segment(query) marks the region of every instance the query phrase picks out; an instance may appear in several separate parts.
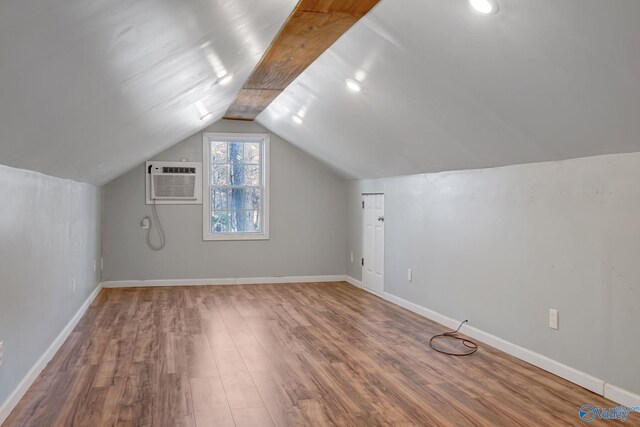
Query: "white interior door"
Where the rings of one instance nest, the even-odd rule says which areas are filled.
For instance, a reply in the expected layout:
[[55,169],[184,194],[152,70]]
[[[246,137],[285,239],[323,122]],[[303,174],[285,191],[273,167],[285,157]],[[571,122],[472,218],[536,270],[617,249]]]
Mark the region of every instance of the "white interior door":
[[363,246],[362,275],[364,287],[378,293],[382,293],[384,288],[384,194],[372,194],[370,195],[363,195]]

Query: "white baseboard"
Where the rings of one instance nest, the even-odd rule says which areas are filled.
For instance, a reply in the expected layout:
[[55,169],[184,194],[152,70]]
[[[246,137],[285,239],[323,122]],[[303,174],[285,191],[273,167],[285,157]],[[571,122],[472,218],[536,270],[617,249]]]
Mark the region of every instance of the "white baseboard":
[[323,276],[293,276],[271,277],[235,278],[207,279],[185,279],[169,280],[165,279],[155,280],[139,280],[117,281],[106,281],[101,284],[105,288],[153,287],[172,286],[191,286],[214,285],[236,285],[259,284],[301,283],[322,282],[337,282],[346,280],[344,275],[325,275]]
[[95,299],[102,288],[100,283],[94,290],[72,318],[43,354],[32,367],[14,390],[4,402],[0,406],[0,425],[4,422],[39,375],[51,360],[71,333],[88,308]]
[[[554,360],[548,357],[525,348],[466,324],[461,328],[461,332],[515,357],[545,370],[613,401],[626,406],[640,407],[640,395],[638,395],[610,384],[601,379],[595,377]],[[445,326],[451,329],[457,329],[461,322],[422,306],[411,302],[386,292],[376,293],[370,292],[390,302]],[[368,291],[359,280],[347,276],[345,281],[357,287]]]
[[345,281],[359,288],[363,289],[363,283],[360,281],[350,276],[346,275],[345,275],[343,279]]
[[522,360],[538,367],[576,384],[593,392],[600,395],[604,395],[604,390],[605,382],[602,380],[545,356],[478,329],[465,324],[461,329],[462,333],[477,339],[491,346]]
[[604,397],[616,402],[622,405],[629,407],[640,407],[640,395],[635,394],[610,384],[606,383],[604,387]]
[[380,296],[386,300],[409,310],[415,313],[434,321],[451,329],[457,329],[461,322],[422,306],[403,299],[387,292],[383,292]]

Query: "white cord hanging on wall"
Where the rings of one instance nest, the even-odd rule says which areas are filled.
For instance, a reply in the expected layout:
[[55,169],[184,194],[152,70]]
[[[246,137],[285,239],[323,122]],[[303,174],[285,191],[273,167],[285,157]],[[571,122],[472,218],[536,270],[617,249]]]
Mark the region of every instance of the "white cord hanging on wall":
[[[143,229],[147,229],[146,239],[146,243],[149,248],[154,251],[160,251],[164,248],[166,243],[166,239],[164,231],[158,215],[156,202],[154,201],[152,208],[153,220],[147,216],[142,219],[141,226]],[[151,242],[151,234],[153,227],[154,222],[155,222],[160,242],[157,246]]]

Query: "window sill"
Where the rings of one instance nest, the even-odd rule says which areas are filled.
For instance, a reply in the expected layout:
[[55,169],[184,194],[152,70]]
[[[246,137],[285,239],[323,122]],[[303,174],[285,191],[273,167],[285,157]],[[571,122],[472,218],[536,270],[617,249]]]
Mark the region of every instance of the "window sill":
[[231,235],[227,234],[225,235],[207,235],[203,236],[203,241],[241,241],[264,240],[268,240],[270,239],[268,234],[239,235]]

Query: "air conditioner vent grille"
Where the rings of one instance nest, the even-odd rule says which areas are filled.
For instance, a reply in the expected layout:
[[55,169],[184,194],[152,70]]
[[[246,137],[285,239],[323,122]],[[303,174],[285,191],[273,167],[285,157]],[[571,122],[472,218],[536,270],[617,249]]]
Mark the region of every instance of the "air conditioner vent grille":
[[194,174],[184,175],[172,174],[174,175],[153,175],[154,185],[154,197],[160,199],[195,199],[196,176]]

